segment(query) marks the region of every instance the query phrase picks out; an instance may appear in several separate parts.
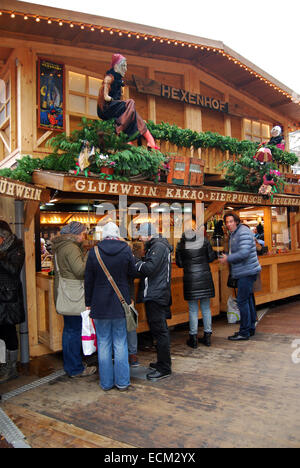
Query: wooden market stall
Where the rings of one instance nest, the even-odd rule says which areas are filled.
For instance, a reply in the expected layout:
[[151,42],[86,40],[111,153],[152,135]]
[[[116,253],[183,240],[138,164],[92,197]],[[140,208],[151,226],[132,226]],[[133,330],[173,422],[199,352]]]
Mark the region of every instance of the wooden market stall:
[[[294,228],[300,204],[300,198],[283,195],[278,195],[271,200],[266,200],[255,194],[232,192],[227,192],[221,189],[204,187],[190,187],[165,184],[153,185],[152,183],[101,181],[95,178],[75,177],[67,174],[36,171],[33,177],[34,183],[45,184],[49,188],[56,190],[56,199],[70,197],[77,200],[79,196],[93,200],[98,198],[117,201],[119,194],[126,193],[128,200],[128,206],[136,200],[147,203],[157,202],[161,203],[168,202],[191,203],[194,207],[194,213],[197,206],[205,205],[204,216],[204,222],[216,214],[233,207],[241,213],[246,206],[254,206],[257,213],[263,212],[266,241],[270,246],[270,255],[260,256],[260,262],[262,266],[262,290],[256,294],[257,305],[300,294],[300,279],[297,273],[300,265],[300,253],[298,233]],[[54,351],[61,349],[62,318],[57,315],[53,299],[53,278],[43,271],[37,274],[37,298],[36,313],[32,317],[33,324],[38,323],[39,327],[37,334],[38,341],[45,344]],[[188,307],[183,297],[182,271],[173,261],[172,282],[172,294],[173,298],[172,319],[168,321],[170,326],[188,321]],[[211,301],[212,314],[217,315],[222,311],[227,311],[227,300],[232,291],[227,287],[228,269],[215,261],[211,266],[212,273],[216,291],[216,296]],[[291,237],[288,241],[289,246],[293,245],[293,250],[282,248],[280,254],[272,241],[271,232],[272,210],[288,209]],[[148,327],[144,307],[140,304],[138,308],[140,314],[138,332],[147,331]],[[90,213],[90,223],[98,222],[96,214]],[[48,215],[55,216],[54,220],[58,221],[59,215],[56,211]],[[83,221],[88,219],[87,213],[79,215]],[[47,216],[43,212],[42,217]]]
[[[193,207],[205,205],[204,221],[209,223],[208,235],[212,234],[214,222],[221,219],[224,210],[234,208],[241,214],[247,213],[245,220],[253,227],[260,217],[264,226],[265,241],[271,255],[261,257],[263,289],[256,298],[258,304],[300,293],[300,282],[297,277],[300,249],[299,185],[288,163],[277,165],[288,181],[284,195],[275,194],[272,201],[252,193],[230,192],[225,192],[225,169],[220,163],[239,160],[239,152],[225,146],[231,138],[241,141],[262,143],[269,140],[272,126],[281,125],[288,151],[288,133],[300,127],[300,106],[295,101],[293,91],[221,42],[137,24],[13,0],[1,0],[0,12],[0,170],[14,168],[24,155],[43,159],[53,152],[48,141],[62,132],[69,136],[78,126],[83,118],[97,119],[97,100],[99,89],[110,63],[112,54],[118,52],[126,56],[128,65],[124,98],[134,98],[139,115],[157,126],[157,142],[163,153],[172,155],[171,170],[166,183],[140,182],[118,182],[46,171],[35,171],[32,181],[51,191],[51,200],[67,199],[68,208],[61,212],[55,205],[39,213],[40,200],[26,201],[26,270],[29,278],[35,278],[37,258],[33,241],[36,231],[46,232],[49,225],[55,233],[60,226],[79,216],[91,226],[99,222],[96,213],[84,214],[74,208],[75,201],[118,200],[119,195],[127,195],[128,202],[145,201],[149,210],[151,204],[159,202],[193,203]],[[61,349],[62,320],[56,313],[53,301],[53,279],[44,271],[38,271],[36,281],[30,281],[27,286],[30,355],[34,356]],[[187,305],[182,299],[182,271],[173,266],[173,317],[169,325],[188,321]],[[213,315],[225,310],[229,292],[225,284],[227,272],[216,263],[211,266],[217,294],[212,301]],[[175,143],[165,136],[172,133],[169,125],[188,130]],[[193,132],[208,138],[202,145],[191,144],[188,136]],[[139,331],[147,330],[145,315],[141,307]],[[211,137],[202,132],[214,132],[214,146],[207,143]],[[6,203],[3,215],[10,213]],[[0,208],[4,200],[0,189]],[[25,176],[29,177],[29,169],[25,168]],[[52,78],[56,74],[55,87]]]
[[[36,256],[35,227],[34,221],[36,212],[39,210],[40,203],[45,203],[49,201],[51,193],[42,186],[29,184],[2,177],[0,177],[0,220],[4,220],[8,222],[13,232],[24,241],[25,251],[25,267],[22,273],[22,279],[25,302],[27,310],[26,319],[25,323],[20,325],[22,332],[20,347],[22,363],[22,356],[26,357],[24,362],[28,362],[27,359],[30,349],[23,349],[31,347],[28,344],[28,318],[30,321],[30,334],[35,333],[39,326],[37,321],[32,328],[31,318],[36,309],[36,288],[35,281],[32,281],[36,274],[36,264],[35,260]],[[16,207],[17,202],[22,204]]]

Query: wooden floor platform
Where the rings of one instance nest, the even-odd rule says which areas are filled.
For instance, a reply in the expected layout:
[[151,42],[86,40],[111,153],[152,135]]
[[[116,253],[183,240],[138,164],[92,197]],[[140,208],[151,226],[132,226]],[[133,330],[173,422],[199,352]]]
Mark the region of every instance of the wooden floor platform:
[[[27,442],[32,448],[47,447],[103,447],[110,448],[143,447],[147,448],[234,447],[300,447],[300,410],[299,387],[300,364],[292,362],[292,342],[300,337],[300,299],[271,308],[258,325],[256,336],[247,342],[232,343],[226,337],[238,329],[238,325],[228,325],[225,318],[215,318],[214,323],[214,334],[211,348],[200,346],[194,351],[186,346],[187,330],[182,328],[171,331],[173,374],[170,378],[154,383],[139,379],[133,379],[133,392],[121,393],[116,390],[102,392],[98,385],[98,378],[94,376],[77,381],[63,378],[51,385],[47,384],[10,399],[1,406],[27,438]],[[144,366],[155,358],[155,353],[151,350],[138,353],[141,362]]]

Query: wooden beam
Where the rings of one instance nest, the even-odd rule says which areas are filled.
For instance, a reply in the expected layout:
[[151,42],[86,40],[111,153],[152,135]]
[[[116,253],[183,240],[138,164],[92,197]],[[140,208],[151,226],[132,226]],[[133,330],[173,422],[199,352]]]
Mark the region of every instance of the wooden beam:
[[248,79],[238,83],[236,83],[236,87],[239,89],[244,87],[255,82],[255,78],[253,75],[252,77]]
[[290,218],[290,230],[291,244],[291,248],[292,250],[296,250],[298,246],[296,245],[298,244],[297,239],[297,222],[295,222],[296,216],[300,216],[294,212],[290,212],[289,214]]
[[293,222],[296,224],[300,222],[300,213],[297,213],[294,218]]
[[36,285],[36,270],[35,247],[34,239],[35,237],[35,220],[31,205],[37,204],[37,202],[27,202],[27,206],[25,207],[24,234],[25,260],[26,282],[27,310],[28,318],[29,340],[30,355],[32,355],[31,351],[32,347],[38,345],[38,319],[37,308]]
[[52,135],[53,131],[47,131],[37,140],[36,145],[37,148],[48,138]]
[[0,130],[0,137],[6,147],[9,152],[11,151],[11,148],[10,147],[8,138],[3,130]]
[[204,223],[205,223],[213,216],[224,208],[225,204],[224,202],[212,202],[205,211],[204,216]]
[[27,201],[25,204],[24,223],[24,225],[25,229],[29,229],[29,227],[32,221],[33,220],[40,203],[39,201],[35,202],[36,201]]

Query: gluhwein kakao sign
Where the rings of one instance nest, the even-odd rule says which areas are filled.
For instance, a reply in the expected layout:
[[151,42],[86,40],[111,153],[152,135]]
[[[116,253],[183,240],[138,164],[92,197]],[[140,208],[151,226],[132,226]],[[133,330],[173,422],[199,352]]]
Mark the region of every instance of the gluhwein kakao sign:
[[46,191],[40,188],[38,188],[32,185],[17,181],[1,177],[0,178],[0,196],[11,197],[16,199],[32,201],[47,201],[49,197],[47,195]]
[[226,204],[240,205],[275,206],[300,206],[300,197],[293,197],[282,194],[274,195],[272,201],[270,198],[266,199],[259,194],[242,192],[231,192],[220,189],[214,188],[186,186],[178,187],[177,185],[163,184],[156,184],[149,182],[139,183],[129,182],[107,181],[94,178],[76,177],[60,173],[41,171],[35,171],[33,175],[33,179],[35,183],[59,190],[63,192],[68,192],[86,194],[95,198],[99,196],[118,196],[125,195],[129,197],[145,199],[152,199],[171,201],[189,201],[210,203],[215,202],[222,202]]

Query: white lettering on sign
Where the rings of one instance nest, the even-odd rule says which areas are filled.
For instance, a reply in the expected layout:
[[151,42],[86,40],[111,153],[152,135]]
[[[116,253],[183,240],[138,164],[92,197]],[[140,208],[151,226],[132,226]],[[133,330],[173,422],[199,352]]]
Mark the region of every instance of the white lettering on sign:
[[41,199],[42,190],[22,184],[23,183],[14,182],[0,178],[0,193],[5,196],[14,198],[19,199],[25,199],[29,200],[40,201]]
[[[285,206],[300,206],[300,197],[276,196],[275,195],[271,203],[271,199],[265,200],[261,196],[254,194],[229,192],[218,190],[190,188],[182,187],[169,187],[162,185],[157,186],[132,183],[110,182],[99,181],[84,179],[78,179],[74,181],[74,187],[75,191],[89,193],[102,193],[108,195],[125,195],[138,197],[185,200],[190,200],[210,202],[222,202],[235,204],[252,205],[264,205]],[[25,186],[19,186],[14,189],[14,183],[9,182],[0,179],[0,193],[9,192],[10,194],[17,193],[20,197],[23,193],[24,198],[30,198],[39,199],[41,193],[34,189],[31,189]]]

